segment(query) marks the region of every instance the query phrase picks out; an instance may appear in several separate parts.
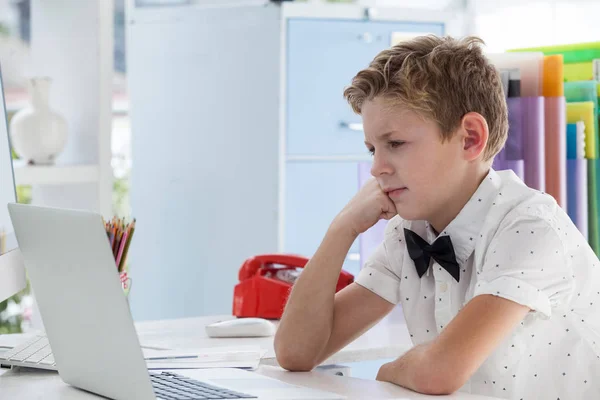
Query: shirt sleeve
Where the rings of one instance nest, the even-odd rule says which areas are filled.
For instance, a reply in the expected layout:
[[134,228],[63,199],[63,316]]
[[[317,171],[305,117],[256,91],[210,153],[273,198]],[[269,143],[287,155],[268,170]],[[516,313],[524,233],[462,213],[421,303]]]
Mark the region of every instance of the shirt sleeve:
[[400,302],[400,298],[399,290],[400,286],[400,277],[394,271],[390,263],[388,237],[390,229],[389,225],[384,240],[376,249],[367,260],[364,265],[355,281],[358,284],[371,291],[394,305]]
[[512,218],[510,222],[501,227],[490,244],[475,287],[474,296],[488,294],[505,298],[528,307],[538,316],[544,319],[550,318],[554,307],[562,302],[571,292],[573,287],[572,268],[565,255],[565,248],[556,226],[555,218],[546,218],[525,213]]

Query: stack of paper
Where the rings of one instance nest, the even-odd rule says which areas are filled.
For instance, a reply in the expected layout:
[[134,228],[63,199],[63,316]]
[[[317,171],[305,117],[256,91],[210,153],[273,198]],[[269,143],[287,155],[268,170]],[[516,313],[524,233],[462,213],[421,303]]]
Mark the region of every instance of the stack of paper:
[[260,362],[266,351],[257,346],[242,346],[240,347],[218,347],[194,349],[159,350],[151,349],[143,349],[144,355],[148,369],[191,369],[214,368],[233,368],[256,369]]

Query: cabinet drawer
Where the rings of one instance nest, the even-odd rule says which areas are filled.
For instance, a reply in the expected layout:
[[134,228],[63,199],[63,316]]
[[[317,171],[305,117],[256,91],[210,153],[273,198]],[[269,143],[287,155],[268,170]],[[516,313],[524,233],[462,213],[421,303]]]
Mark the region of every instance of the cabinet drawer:
[[443,34],[443,24],[420,23],[358,21],[293,19],[288,22],[287,41],[286,152],[290,155],[365,155],[363,131],[357,126],[348,124],[361,124],[361,118],[354,113],[343,97],[343,91],[357,72],[366,67],[376,54],[390,46],[392,34],[396,32],[417,32]]
[[[284,243],[285,251],[299,254],[311,257],[317,249],[333,219],[356,193],[358,189],[358,172],[357,163],[351,162],[287,162],[286,167],[285,213],[285,238]],[[360,241],[356,240],[352,245],[345,263],[344,268],[353,273],[357,273],[359,268],[358,254]]]

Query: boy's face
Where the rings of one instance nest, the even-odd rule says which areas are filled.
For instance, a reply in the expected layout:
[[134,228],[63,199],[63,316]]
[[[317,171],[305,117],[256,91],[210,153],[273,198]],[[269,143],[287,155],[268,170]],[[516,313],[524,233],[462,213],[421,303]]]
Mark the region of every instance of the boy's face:
[[435,226],[435,220],[444,221],[448,209],[455,209],[452,205],[455,193],[460,190],[460,182],[467,172],[468,162],[464,156],[464,144],[462,135],[456,135],[442,144],[441,131],[435,122],[423,118],[414,112],[399,106],[392,107],[382,99],[378,98],[363,104],[362,113],[366,147],[374,153],[371,172],[381,187],[395,204],[398,214],[405,220],[427,220]]

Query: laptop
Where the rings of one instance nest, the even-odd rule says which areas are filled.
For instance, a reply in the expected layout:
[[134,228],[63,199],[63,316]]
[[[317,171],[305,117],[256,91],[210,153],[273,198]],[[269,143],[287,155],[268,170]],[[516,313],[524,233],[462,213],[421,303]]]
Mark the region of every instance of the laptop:
[[263,399],[342,399],[340,395],[292,385],[245,370],[235,369],[207,369],[148,372],[126,298],[123,292],[113,256],[106,235],[101,215],[96,213],[9,203],[8,208],[28,275],[35,293],[39,308],[60,377],[66,384],[116,400],[168,399],[173,400],[258,398]]

